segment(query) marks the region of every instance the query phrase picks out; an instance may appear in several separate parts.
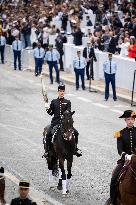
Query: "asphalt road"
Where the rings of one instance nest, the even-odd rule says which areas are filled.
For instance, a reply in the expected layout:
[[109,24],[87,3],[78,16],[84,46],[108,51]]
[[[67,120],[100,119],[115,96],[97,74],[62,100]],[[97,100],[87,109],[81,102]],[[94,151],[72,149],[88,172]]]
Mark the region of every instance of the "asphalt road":
[[[14,71],[10,68],[4,65],[0,65],[0,166],[4,166],[6,171],[6,195],[7,203],[10,203],[11,199],[17,196],[17,185],[19,179],[30,179],[32,188],[30,191],[32,196],[35,200],[39,201],[39,204],[49,204],[45,202],[46,198],[51,199],[57,205],[57,202],[67,205],[103,205],[109,194],[109,184],[112,170],[118,158],[118,155],[116,149],[116,141],[113,136],[114,132],[126,126],[123,120],[118,118],[125,109],[130,109],[130,105],[121,101],[114,102],[111,98],[108,102],[104,102],[104,96],[97,93],[90,93],[87,91],[76,91],[74,86],[66,85],[66,93],[65,97],[71,100],[72,104],[72,110],[76,111],[74,115],[74,126],[80,132],[79,141],[79,146],[83,152],[83,156],[79,159],[75,155],[72,170],[73,175],[71,182],[70,193],[67,198],[62,198],[61,193],[56,190],[53,191],[49,190],[48,173],[46,161],[41,157],[43,153],[42,134],[44,126],[45,126],[50,122],[51,118],[45,111],[43,99],[42,99],[40,79],[35,77],[32,72],[24,71]],[[48,90],[49,101],[57,97],[57,84],[50,85],[47,77],[45,83]]]

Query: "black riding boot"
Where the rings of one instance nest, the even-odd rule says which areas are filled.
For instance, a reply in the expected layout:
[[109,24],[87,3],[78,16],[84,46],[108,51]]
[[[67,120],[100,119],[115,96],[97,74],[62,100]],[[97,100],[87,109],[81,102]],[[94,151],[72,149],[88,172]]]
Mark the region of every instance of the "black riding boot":
[[82,156],[82,154],[81,150],[77,148],[77,143],[75,146],[75,151],[74,155],[76,155],[78,157]]
[[74,128],[75,136],[75,151],[74,155],[76,155],[78,157],[82,156],[82,154],[81,150],[77,148],[78,140],[78,135],[79,135],[78,131]]
[[114,205],[115,204],[116,194],[116,186],[115,182],[111,180],[110,189],[110,195],[111,205]]
[[49,153],[51,145],[51,138],[52,140],[51,130],[49,130],[46,136],[46,143],[44,143],[44,146],[45,152],[43,156],[46,158],[49,156]]

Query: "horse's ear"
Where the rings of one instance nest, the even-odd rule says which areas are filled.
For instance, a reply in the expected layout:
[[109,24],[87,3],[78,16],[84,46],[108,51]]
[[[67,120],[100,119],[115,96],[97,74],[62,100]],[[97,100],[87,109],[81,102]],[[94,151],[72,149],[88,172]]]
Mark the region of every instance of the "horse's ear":
[[74,111],[70,113],[72,114],[72,115],[76,112]]

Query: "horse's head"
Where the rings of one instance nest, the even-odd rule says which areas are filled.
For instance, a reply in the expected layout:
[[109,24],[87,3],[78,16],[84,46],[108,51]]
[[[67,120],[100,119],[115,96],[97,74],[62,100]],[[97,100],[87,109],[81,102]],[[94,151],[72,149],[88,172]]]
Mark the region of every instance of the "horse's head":
[[75,112],[75,111],[72,112],[67,110],[63,113],[62,120],[62,127],[66,130],[73,128],[73,121],[74,123],[72,116]]
[[69,141],[72,140],[73,136],[73,121],[74,123],[72,115],[76,112],[74,111],[72,112],[67,110],[63,113],[62,120],[62,127],[64,131],[64,139]]

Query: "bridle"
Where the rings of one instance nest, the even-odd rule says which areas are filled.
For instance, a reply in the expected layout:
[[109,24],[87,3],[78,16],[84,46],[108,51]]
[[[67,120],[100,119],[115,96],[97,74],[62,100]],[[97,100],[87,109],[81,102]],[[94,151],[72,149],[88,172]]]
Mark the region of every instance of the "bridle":
[[[133,175],[135,180],[136,180],[136,171],[133,167],[132,169],[132,165],[130,165],[130,169]],[[133,155],[136,157],[136,155],[134,153]]]

